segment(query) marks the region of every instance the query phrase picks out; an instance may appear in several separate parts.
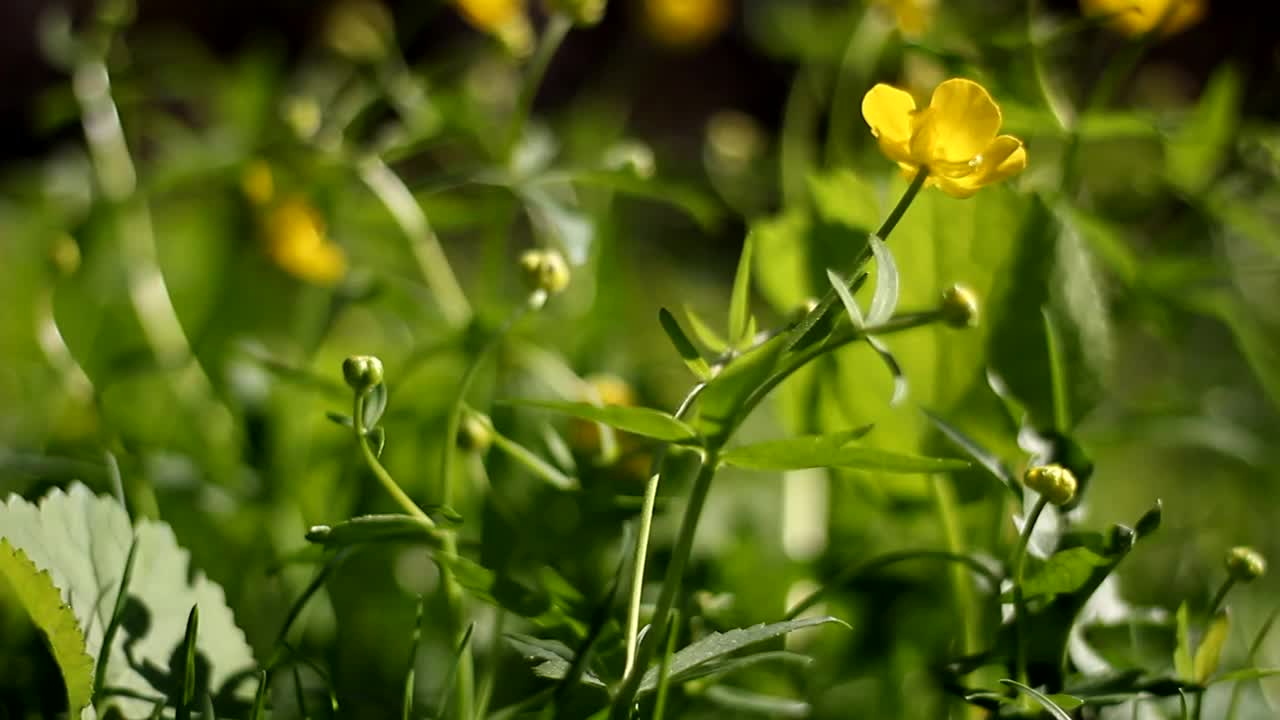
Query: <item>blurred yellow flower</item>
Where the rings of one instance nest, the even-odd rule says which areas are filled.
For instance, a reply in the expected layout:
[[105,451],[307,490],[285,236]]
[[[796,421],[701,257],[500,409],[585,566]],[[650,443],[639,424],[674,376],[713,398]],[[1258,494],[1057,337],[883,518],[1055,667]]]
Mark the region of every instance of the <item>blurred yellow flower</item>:
[[931,21],[936,7],[936,0],[876,0],[876,4],[881,6],[892,13],[896,24],[904,36],[916,37],[924,33]]
[[1110,27],[1119,32],[1133,36],[1142,35],[1156,30],[1163,35],[1171,35],[1180,32],[1203,18],[1206,9],[1204,0],[1081,0],[1081,7],[1087,16],[1103,18]]
[[259,159],[253,161],[246,166],[241,176],[241,187],[244,194],[251,203],[260,207],[267,205],[274,195],[274,182],[272,170],[267,162]]
[[341,247],[325,238],[322,220],[311,206],[300,197],[289,197],[269,210],[263,222],[267,253],[277,265],[287,272],[305,281],[324,286],[335,285],[346,272],[346,259]]
[[526,0],[454,0],[454,4],[463,18],[474,27],[495,37],[513,54],[520,56],[528,54],[533,48],[533,30],[526,10]]
[[929,106],[918,110],[910,93],[884,84],[877,84],[863,97],[862,112],[883,153],[912,175],[922,168],[928,171],[926,186],[937,186],[950,196],[961,198],[970,197],[980,188],[1017,174],[1027,166],[1027,156],[1022,141],[1010,135],[997,135],[1002,121],[1001,111],[985,88],[970,80],[957,78],[944,81],[934,90]]
[[643,0],[643,19],[648,32],[653,39],[667,46],[682,48],[701,45],[715,37],[727,27],[730,17],[730,0]]

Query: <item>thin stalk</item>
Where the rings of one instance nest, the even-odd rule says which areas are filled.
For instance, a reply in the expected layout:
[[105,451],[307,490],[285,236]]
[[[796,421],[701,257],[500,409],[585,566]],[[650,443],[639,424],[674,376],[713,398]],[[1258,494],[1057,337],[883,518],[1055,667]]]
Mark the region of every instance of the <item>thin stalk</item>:
[[538,456],[522,445],[493,430],[491,437],[494,446],[531,473],[557,488],[563,490],[571,490],[578,487],[578,482]]
[[506,611],[500,607],[495,609],[494,614],[492,643],[489,649],[489,661],[479,681],[474,718],[482,719],[487,716],[498,669],[498,659],[503,648],[503,631],[506,615]]
[[[937,512],[948,551],[958,557],[965,557],[964,541],[959,521],[956,495],[949,476],[935,475],[932,480]],[[950,580],[955,597],[955,605],[962,624],[962,647],[964,655],[970,655],[979,651],[978,610],[974,595],[972,584],[960,567],[952,567],[950,575]],[[999,588],[998,582],[992,588]]]
[[[923,187],[930,171],[927,166],[922,166],[917,172],[906,190],[890,213],[875,234],[881,241],[886,241],[913,201]],[[862,252],[864,259],[870,257],[870,251],[869,247]]]
[[[1276,621],[1280,616],[1280,605],[1277,605],[1269,614],[1251,643],[1246,659],[1245,667],[1252,667],[1256,665],[1256,658],[1262,647],[1265,640]],[[1243,682],[1237,682],[1233,684],[1231,697],[1227,712],[1225,716],[1226,720],[1235,720],[1237,707],[1242,690]]]
[[1228,575],[1213,597],[1205,617],[1212,620],[1236,581],[1234,577]]
[[[93,695],[95,699],[100,698],[105,680],[112,647],[122,619],[136,556],[138,541],[135,533],[131,541],[119,585],[111,617],[105,631],[97,664],[95,669]],[[114,464],[114,456],[108,453],[107,458]],[[118,477],[118,467],[116,473]]]
[[522,88],[507,140],[506,155],[509,163],[523,135],[525,127],[532,113],[534,101],[550,63],[574,23],[569,16],[561,12],[553,13],[549,20],[533,56],[530,61],[529,69]]
[[719,464],[717,449],[708,448],[701,467],[696,477],[680,527],[670,563],[667,570],[649,631],[640,645],[634,662],[615,698],[609,716],[610,720],[626,720],[630,715],[633,702],[645,669],[657,646],[666,636],[667,622],[689,558],[698,522]]
[[354,420],[354,430],[358,445],[367,465],[384,489],[405,512],[433,526],[434,522],[400,487],[381,463],[370,446],[364,423],[364,412],[365,398],[370,391],[366,390],[355,394],[353,414]]
[[357,163],[357,171],[361,179],[388,210],[409,242],[411,251],[429,291],[450,326],[457,327],[465,325],[472,318],[472,309],[452,269],[447,256],[424,211],[403,180],[377,155],[368,155]]
[[[646,484],[633,562],[633,574],[631,583],[625,632],[626,648],[624,676],[630,674],[635,664],[640,612],[647,553],[662,465],[667,451],[667,446],[663,445],[654,456],[649,479]],[[675,414],[676,419],[683,419],[705,387],[707,383],[698,383],[683,400]]]
[[1014,553],[1013,564],[1013,593],[1015,609],[1014,625],[1015,637],[1015,664],[1017,681],[1027,685],[1026,630],[1025,605],[1022,591],[1023,577],[1029,540],[1036,523],[1048,503],[1047,497],[1041,496],[1037,500],[1024,526]]
[[669,629],[666,647],[659,666],[655,703],[652,718],[656,720],[663,720],[669,688],[669,676],[672,656],[675,652],[678,637],[679,611],[675,612],[675,620]]

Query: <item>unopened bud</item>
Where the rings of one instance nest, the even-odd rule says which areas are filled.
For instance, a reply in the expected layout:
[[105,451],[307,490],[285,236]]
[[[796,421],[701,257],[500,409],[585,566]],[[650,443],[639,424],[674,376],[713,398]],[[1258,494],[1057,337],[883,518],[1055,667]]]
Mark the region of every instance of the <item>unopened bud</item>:
[[1236,546],[1229,551],[1226,558],[1226,567],[1231,578],[1240,582],[1249,582],[1265,574],[1266,568],[1266,560],[1259,552],[1252,548],[1245,546]]
[[350,387],[357,392],[363,392],[370,389],[383,382],[383,366],[379,358],[372,356],[352,356],[343,361],[343,373],[345,380]]
[[1071,471],[1057,464],[1041,466],[1036,466],[1027,470],[1024,476],[1024,485],[1045,497],[1050,503],[1060,506],[1070,502],[1074,498],[1079,484]]
[[467,412],[461,419],[456,438],[457,446],[464,451],[482,454],[488,450],[493,440],[493,433],[491,421],[487,416],[474,412]]
[[941,313],[944,322],[951,327],[961,329],[978,325],[979,308],[977,296],[972,290],[962,285],[953,285],[944,291],[942,296]]
[[531,291],[544,293],[548,295],[557,294],[567,288],[570,280],[570,271],[567,263],[561,254],[553,249],[534,249],[524,252],[519,261],[526,285]]
[[326,41],[333,50],[357,62],[376,62],[385,56],[394,34],[394,23],[391,13],[381,4],[375,0],[346,0],[337,4],[331,11],[325,30]]

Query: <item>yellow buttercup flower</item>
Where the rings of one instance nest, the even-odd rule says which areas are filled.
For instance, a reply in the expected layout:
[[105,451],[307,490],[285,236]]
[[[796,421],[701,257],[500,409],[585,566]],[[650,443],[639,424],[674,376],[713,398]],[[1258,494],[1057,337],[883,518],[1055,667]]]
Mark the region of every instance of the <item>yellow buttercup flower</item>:
[[949,195],[960,198],[970,197],[979,189],[1012,176],[1026,168],[1027,156],[1022,141],[1010,135],[997,135],[1002,122],[1001,110],[984,87],[970,80],[957,78],[944,81],[934,91],[928,108],[918,109],[910,93],[884,84],[877,84],[863,97],[862,112],[883,153],[912,175],[924,168],[928,172],[926,186],[936,186]]
[[667,46],[681,48],[702,45],[724,30],[730,19],[730,0],[645,0],[643,7],[645,26],[653,39]]
[[1104,18],[1108,26],[1119,32],[1133,36],[1141,35],[1154,31],[1166,36],[1178,33],[1202,19],[1206,9],[1204,0],[1081,0],[1081,7],[1087,16]]
[[323,223],[312,207],[299,197],[290,197],[268,211],[264,223],[264,230],[267,253],[279,267],[298,278],[318,285],[331,286],[342,278],[346,270],[346,258],[341,248],[325,237]]

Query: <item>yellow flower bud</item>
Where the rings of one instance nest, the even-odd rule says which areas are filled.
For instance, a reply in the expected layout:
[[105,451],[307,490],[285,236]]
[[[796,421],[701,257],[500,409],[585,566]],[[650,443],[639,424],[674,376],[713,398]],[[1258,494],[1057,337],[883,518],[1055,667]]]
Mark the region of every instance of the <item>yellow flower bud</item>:
[[952,285],[942,293],[941,314],[945,323],[951,327],[960,329],[978,326],[979,307],[976,295],[972,290],[962,285]]
[[570,271],[567,263],[562,255],[554,249],[531,249],[522,255],[519,262],[526,286],[533,292],[541,292],[548,295],[557,294],[566,289],[570,281]]
[[1266,568],[1266,560],[1260,553],[1251,547],[1243,546],[1232,547],[1227,555],[1225,564],[1230,577],[1239,582],[1249,582],[1265,574]]
[[1060,507],[1068,503],[1074,498],[1079,484],[1071,471],[1057,464],[1042,466],[1036,466],[1027,470],[1024,476],[1024,485],[1045,497],[1051,503]]
[[546,4],[551,11],[563,12],[573,20],[575,24],[582,26],[589,26],[597,24],[602,20],[605,11],[607,0],[547,0]]
[[474,412],[467,412],[461,420],[456,437],[457,446],[462,450],[482,454],[488,450],[493,440],[493,432],[491,420],[485,415]]
[[342,367],[345,381],[355,392],[363,392],[370,389],[383,382],[384,375],[383,366],[379,358],[375,356],[351,356],[344,360]]

